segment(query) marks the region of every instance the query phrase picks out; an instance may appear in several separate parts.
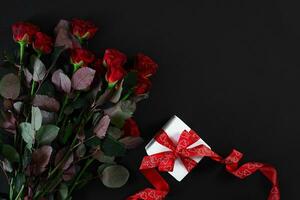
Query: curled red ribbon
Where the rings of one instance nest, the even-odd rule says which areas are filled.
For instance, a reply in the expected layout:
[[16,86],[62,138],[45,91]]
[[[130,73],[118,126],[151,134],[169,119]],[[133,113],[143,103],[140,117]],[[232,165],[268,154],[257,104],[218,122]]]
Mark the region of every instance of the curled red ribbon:
[[169,192],[169,185],[155,169],[156,167],[160,171],[173,171],[174,163],[177,158],[180,158],[188,171],[191,171],[197,164],[191,157],[195,156],[208,157],[217,162],[225,165],[227,171],[237,177],[243,179],[249,176],[258,170],[273,184],[267,200],[280,200],[280,195],[277,172],[275,168],[268,164],[257,162],[248,162],[239,167],[239,162],[242,158],[243,154],[236,150],[232,151],[229,156],[224,159],[220,156],[204,145],[199,145],[192,148],[187,148],[201,138],[193,130],[187,131],[183,131],[178,141],[177,145],[174,144],[166,133],[162,130],[155,136],[155,140],[162,145],[170,149],[171,150],[144,157],[140,166],[140,170],[152,185],[153,185],[155,189],[147,188],[127,198],[127,200],[163,200]]

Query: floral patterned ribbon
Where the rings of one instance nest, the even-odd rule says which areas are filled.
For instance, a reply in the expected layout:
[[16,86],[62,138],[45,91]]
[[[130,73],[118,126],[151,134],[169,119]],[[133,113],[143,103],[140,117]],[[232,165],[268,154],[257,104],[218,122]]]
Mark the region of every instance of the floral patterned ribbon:
[[178,141],[177,146],[173,143],[165,131],[161,130],[155,137],[155,140],[162,145],[170,149],[171,150],[144,157],[140,166],[140,170],[148,180],[154,187],[156,189],[147,188],[127,198],[127,200],[163,200],[169,192],[169,185],[158,172],[155,168],[158,168],[159,171],[167,172],[168,171],[173,171],[174,163],[177,158],[180,158],[188,171],[191,171],[197,164],[191,157],[195,156],[208,157],[217,162],[225,165],[227,171],[237,177],[243,179],[249,176],[258,170],[273,184],[267,200],[280,200],[280,195],[277,172],[275,168],[268,164],[256,162],[248,162],[239,167],[239,162],[242,158],[243,154],[236,150],[232,151],[229,156],[224,159],[220,156],[204,145],[199,145],[192,148],[187,148],[201,138],[193,130],[187,131],[183,131]]

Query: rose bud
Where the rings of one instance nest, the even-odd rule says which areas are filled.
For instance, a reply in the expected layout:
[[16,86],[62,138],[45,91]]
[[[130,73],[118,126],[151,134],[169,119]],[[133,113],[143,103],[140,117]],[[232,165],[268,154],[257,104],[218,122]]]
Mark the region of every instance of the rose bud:
[[143,77],[148,77],[156,73],[158,66],[151,58],[141,53],[137,54],[134,66],[134,69],[137,70],[138,74]]
[[136,121],[131,118],[130,118],[126,120],[124,125],[123,127],[124,135],[127,136],[137,137],[140,136],[140,131],[136,122]]
[[107,49],[105,52],[103,59],[103,63],[105,67],[117,67],[122,66],[126,63],[127,59],[126,55],[123,53],[115,49]]
[[47,54],[51,53],[53,45],[53,41],[51,37],[41,32],[37,32],[35,36],[35,39],[33,43],[33,47],[35,51],[39,54]]
[[74,71],[76,71],[79,67],[86,66],[90,64],[94,61],[95,57],[93,53],[88,50],[81,48],[76,48],[71,50],[71,63],[72,63],[74,67]]
[[125,68],[121,67],[115,66],[117,67],[108,67],[107,70],[105,77],[108,83],[108,88],[113,88],[118,81],[122,79],[123,79],[126,74]]
[[84,40],[90,39],[90,38],[94,37],[94,36],[98,29],[91,21],[89,21],[78,19],[73,19],[71,23],[72,29],[72,34],[78,38],[81,42]]
[[146,93],[150,90],[151,86],[152,85],[150,80],[147,78],[142,77],[138,77],[137,85],[134,89],[135,96],[136,95],[141,95]]
[[18,22],[14,24],[13,23],[12,28],[13,38],[15,42],[19,43],[23,45],[31,44],[33,37],[39,30],[40,29],[36,26],[30,23],[24,22]]
[[100,59],[95,59],[97,60],[93,63],[92,67],[93,65],[93,69],[95,69],[97,74],[100,75],[101,75],[105,74],[106,70],[106,69],[103,65],[103,60],[99,58]]

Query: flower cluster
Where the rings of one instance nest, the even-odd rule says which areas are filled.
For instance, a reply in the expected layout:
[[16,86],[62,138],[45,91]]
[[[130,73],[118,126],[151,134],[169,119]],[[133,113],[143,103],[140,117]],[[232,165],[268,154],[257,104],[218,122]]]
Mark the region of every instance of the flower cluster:
[[[117,49],[107,49],[102,56],[98,56],[87,48],[86,42],[94,37],[99,28],[90,21],[75,19],[69,21],[61,20],[55,29],[55,36],[52,37],[42,32],[39,27],[27,22],[17,22],[12,27],[13,40],[19,44],[19,55],[8,59],[6,55],[1,61],[6,66],[5,73],[0,73],[1,78],[0,83],[1,107],[0,126],[1,130],[0,143],[1,166],[10,187],[7,196],[2,198],[35,200],[44,199],[71,199],[73,191],[81,187],[95,177],[100,179],[105,186],[113,188],[121,187],[127,182],[129,175],[128,169],[117,163],[117,158],[123,156],[127,150],[134,148],[142,142],[141,133],[133,116],[137,103],[146,97],[151,87],[150,77],[156,73],[158,66],[151,58],[141,53],[131,59]],[[15,66],[19,67],[16,73]],[[93,171],[96,165],[97,171]]]

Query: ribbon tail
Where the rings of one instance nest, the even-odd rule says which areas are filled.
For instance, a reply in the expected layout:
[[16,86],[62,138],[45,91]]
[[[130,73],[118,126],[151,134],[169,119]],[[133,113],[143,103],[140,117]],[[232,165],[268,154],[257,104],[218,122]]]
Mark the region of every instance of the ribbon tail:
[[147,188],[127,198],[127,200],[140,200],[138,199],[147,200],[164,200],[169,191],[169,186],[168,184],[163,178],[155,169],[156,168],[151,168],[149,169],[144,169],[140,170],[141,172],[146,178],[154,187],[156,189],[148,188]]

